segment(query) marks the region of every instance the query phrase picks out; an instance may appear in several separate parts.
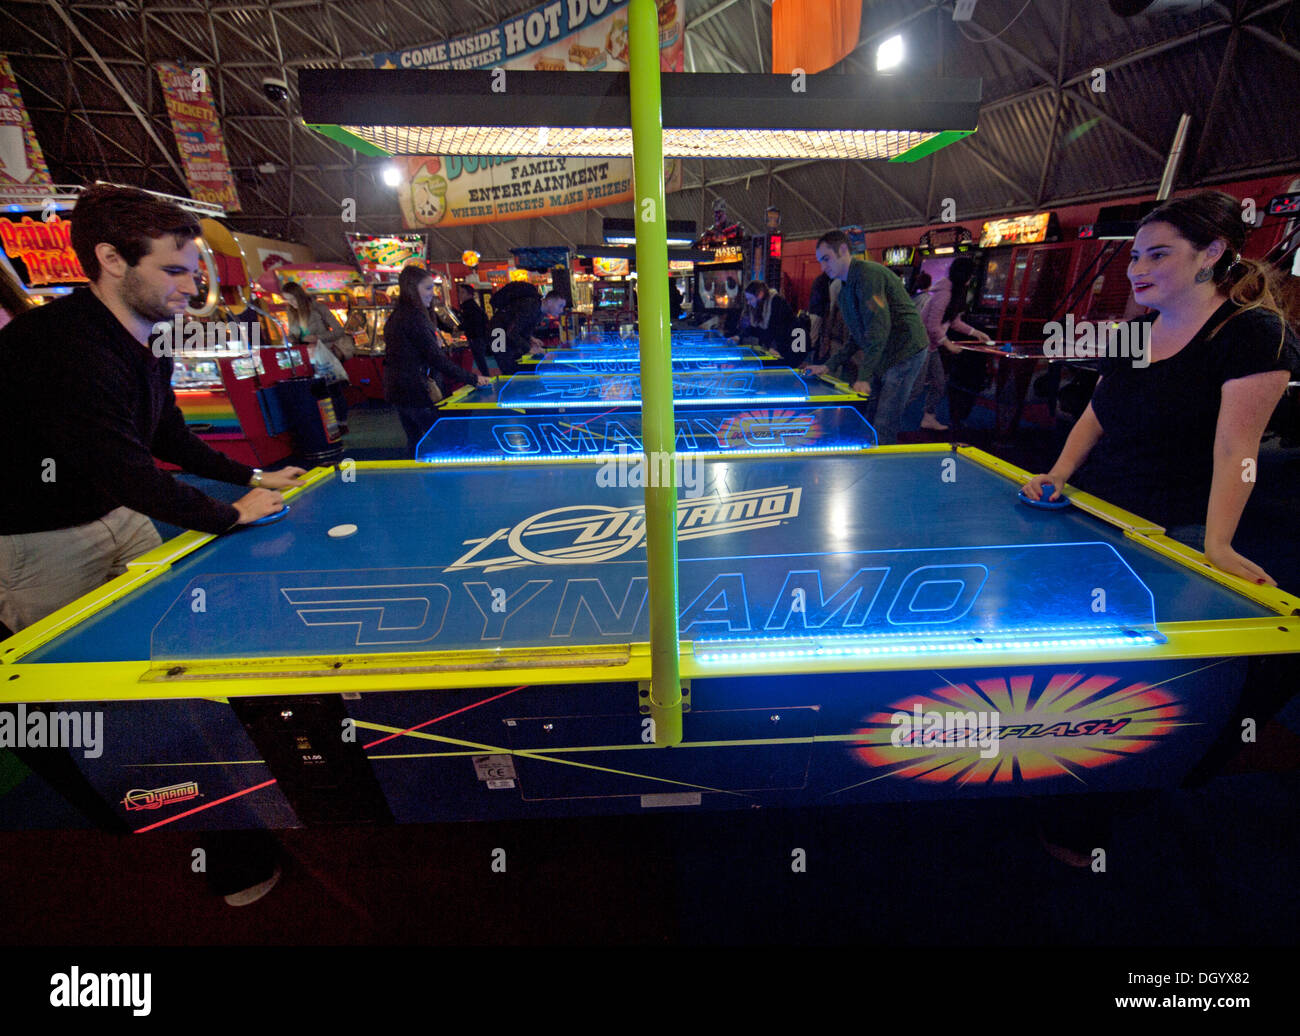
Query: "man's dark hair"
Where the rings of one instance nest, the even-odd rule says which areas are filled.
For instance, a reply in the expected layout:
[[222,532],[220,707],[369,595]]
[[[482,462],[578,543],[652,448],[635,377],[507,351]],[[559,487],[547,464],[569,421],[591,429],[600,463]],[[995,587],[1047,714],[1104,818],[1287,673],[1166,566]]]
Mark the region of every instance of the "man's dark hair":
[[96,184],[82,192],[71,214],[71,243],[84,272],[91,282],[97,282],[101,274],[100,264],[95,254],[98,243],[110,243],[132,268],[152,250],[153,240],[168,235],[172,236],[177,248],[200,236],[201,230],[197,220],[178,206],[137,189],[106,184]]
[[848,236],[842,231],[838,230],[832,230],[818,238],[815,248],[825,244],[834,252],[838,253],[841,247],[848,248],[850,244]]
[[567,298],[558,291],[553,290],[550,291],[544,296],[543,301],[549,301],[553,299],[558,299],[567,303]]

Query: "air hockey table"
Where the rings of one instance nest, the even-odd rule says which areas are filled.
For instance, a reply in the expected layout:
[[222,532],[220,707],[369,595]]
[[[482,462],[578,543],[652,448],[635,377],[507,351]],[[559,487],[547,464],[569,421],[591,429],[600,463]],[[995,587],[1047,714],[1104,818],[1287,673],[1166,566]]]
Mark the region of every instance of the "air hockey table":
[[[935,444],[859,450],[816,457],[698,454],[701,478],[678,505],[683,741],[672,748],[656,746],[650,708],[643,490],[601,477],[610,461],[577,460],[489,465],[354,463],[312,471],[282,521],[221,536],[186,533],[133,562],[126,574],[0,645],[0,694],[12,724],[42,722],[72,738],[77,715],[102,719],[99,751],[67,749],[84,789],[131,831],[518,818],[664,810],[825,805],[891,800],[1074,793],[1177,784],[1231,716],[1251,657],[1300,651],[1300,601],[1219,573],[1156,526],[1071,489],[1067,510],[1039,511],[1016,501],[1023,472],[975,449]],[[13,786],[5,798],[32,793],[33,779]]]
[[[674,370],[749,369],[790,366],[786,360],[773,351],[757,346],[743,346],[727,341],[703,344],[679,340],[674,337],[670,348],[670,362]],[[640,352],[635,342],[631,343],[577,341],[547,350],[541,354],[526,354],[519,359],[520,373],[540,373],[547,365],[581,363],[593,368],[633,371],[640,370]]]
[[[616,409],[640,409],[643,400],[638,372],[608,373],[577,369],[560,364],[544,369],[544,373],[492,377],[487,385],[465,385],[437,404],[440,414],[539,412],[561,413]],[[742,368],[722,370],[712,369],[672,370],[674,408],[733,407],[827,406],[844,405],[865,409],[869,397],[828,375],[815,375],[787,368]]]
[[[994,433],[997,440],[1006,440],[1019,429],[1033,375],[1043,366],[1047,366],[1052,375],[1052,387],[1048,396],[1054,410],[1062,364],[1096,368],[1094,358],[1049,355],[1043,340],[1029,341],[959,342],[962,358],[971,357],[983,361],[966,364],[961,374],[949,374],[949,393],[954,399],[953,420],[959,428],[969,415],[986,379],[986,367],[993,366]],[[962,397],[958,405],[955,397]]]

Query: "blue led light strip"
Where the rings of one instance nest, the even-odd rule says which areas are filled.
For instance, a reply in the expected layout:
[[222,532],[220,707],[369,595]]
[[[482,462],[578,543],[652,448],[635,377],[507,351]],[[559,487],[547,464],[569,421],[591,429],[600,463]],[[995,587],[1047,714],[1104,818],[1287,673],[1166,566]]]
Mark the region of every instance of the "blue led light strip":
[[770,662],[809,659],[927,656],[938,654],[961,654],[978,655],[1001,650],[1076,651],[1098,648],[1128,647],[1136,649],[1164,643],[1166,638],[1154,631],[1130,631],[1092,636],[1053,637],[1050,631],[1038,631],[1036,635],[1008,636],[999,634],[932,637],[926,644],[886,635],[846,638],[830,638],[825,642],[802,647],[778,647],[780,643],[795,645],[797,641],[728,641],[712,640],[695,642],[695,659],[705,666],[749,662]]

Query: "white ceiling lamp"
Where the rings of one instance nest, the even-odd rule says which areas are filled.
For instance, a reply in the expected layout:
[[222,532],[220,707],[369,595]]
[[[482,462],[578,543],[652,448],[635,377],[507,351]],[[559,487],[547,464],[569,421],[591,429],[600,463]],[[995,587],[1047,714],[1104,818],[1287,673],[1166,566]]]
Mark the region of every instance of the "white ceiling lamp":
[[902,64],[905,54],[903,37],[899,35],[894,35],[881,43],[877,49],[877,56],[876,65],[877,71],[888,71],[896,68]]

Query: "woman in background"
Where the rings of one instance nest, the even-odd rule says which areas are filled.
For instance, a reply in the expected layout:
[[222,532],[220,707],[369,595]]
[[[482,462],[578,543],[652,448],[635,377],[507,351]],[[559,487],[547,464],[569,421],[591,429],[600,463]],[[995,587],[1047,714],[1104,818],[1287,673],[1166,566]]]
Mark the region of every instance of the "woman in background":
[[420,441],[437,418],[434,402],[449,392],[455,384],[490,384],[486,377],[469,373],[451,361],[442,347],[437,329],[429,312],[435,290],[434,278],[422,267],[410,264],[401,271],[397,304],[384,326],[385,349],[384,380],[386,400],[396,408],[405,434],[410,455],[414,457]]
[[354,355],[351,339],[329,309],[323,304],[311,298],[301,284],[290,281],[283,286],[282,293],[287,302],[290,334],[295,342],[312,345],[311,359],[319,374],[327,380],[337,419],[342,426],[346,421],[348,408],[344,389],[350,380],[343,363]]
[[946,276],[930,287],[928,293],[915,299],[930,342],[922,378],[917,380],[923,384],[925,396],[925,409],[920,428],[935,431],[947,431],[949,427],[938,420],[937,410],[945,395],[946,377],[941,348],[957,355],[962,350],[947,337],[950,328],[986,343],[991,340],[988,335],[963,321],[969,283],[974,267],[972,260],[961,255],[951,262]]
[[792,333],[795,323],[795,314],[784,298],[761,281],[755,280],[746,285],[744,295],[746,306],[736,341],[742,341],[747,337],[755,337],[761,347],[777,351],[791,367],[798,367],[808,360],[807,352],[796,354],[793,350]]

